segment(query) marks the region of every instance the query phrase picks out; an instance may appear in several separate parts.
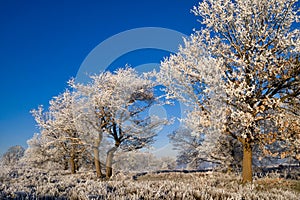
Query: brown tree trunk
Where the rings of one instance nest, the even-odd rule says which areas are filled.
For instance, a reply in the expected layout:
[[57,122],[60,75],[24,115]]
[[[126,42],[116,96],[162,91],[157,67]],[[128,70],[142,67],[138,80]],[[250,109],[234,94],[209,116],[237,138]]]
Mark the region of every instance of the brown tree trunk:
[[106,165],[106,178],[110,178],[112,175],[112,165],[114,153],[115,153],[118,147],[116,146],[115,146],[109,150],[107,154]]
[[102,177],[101,166],[99,158],[99,149],[94,147],[93,151],[94,153],[94,160],[96,171],[97,177]]
[[252,182],[253,178],[252,180],[252,147],[248,139],[245,139],[243,142],[243,155],[242,172],[242,182],[244,183],[248,182]]
[[70,165],[70,169],[72,174],[75,174],[76,172],[75,157],[74,153],[71,153],[70,160],[69,159]]
[[70,163],[70,169],[72,174],[75,174],[76,172],[76,162],[78,161],[76,153],[76,144],[77,132],[72,132],[70,136],[72,137],[70,143],[71,141],[70,157],[69,161]]
[[102,134],[99,134],[97,139],[95,141],[93,149],[94,156],[94,160],[96,171],[97,177],[102,177],[101,166],[100,160],[99,157],[99,147],[102,140]]

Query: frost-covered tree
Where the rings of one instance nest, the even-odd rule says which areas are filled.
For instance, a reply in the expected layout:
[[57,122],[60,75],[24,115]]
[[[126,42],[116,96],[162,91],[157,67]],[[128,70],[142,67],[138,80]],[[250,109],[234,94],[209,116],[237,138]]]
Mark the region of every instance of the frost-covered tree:
[[[241,152],[240,154],[241,145],[231,137],[227,135],[220,135],[214,146],[211,146],[212,150],[208,152],[204,151],[201,151],[201,146],[205,140],[205,134],[199,135],[191,134],[192,130],[185,127],[183,127],[170,134],[169,135],[170,142],[173,143],[174,149],[178,150],[177,160],[177,164],[183,167],[185,166],[190,169],[196,169],[208,167],[215,166],[219,168],[224,171],[238,170],[240,166],[241,158]],[[188,124],[185,125],[188,126]]]
[[[46,137],[42,137],[42,135],[37,133],[35,133],[32,138],[30,138],[27,142],[28,147],[25,152],[24,159],[26,162],[28,166],[41,167],[47,163],[52,161],[56,163],[62,164],[63,159],[59,158],[60,159],[53,159],[50,157],[50,153],[48,154],[49,149],[48,148],[44,148],[46,145],[47,144]],[[58,158],[58,156],[55,157]]]
[[[145,75],[138,75],[134,69],[127,67],[127,68],[118,70],[114,73],[108,72],[103,72],[98,75],[92,76],[92,82],[86,85],[73,83],[73,87],[79,92],[79,98],[84,98],[83,101],[86,102],[84,109],[85,113],[89,113],[90,118],[89,122],[91,130],[95,130],[89,132],[95,140],[94,147],[98,149],[99,146],[104,133],[113,141],[113,147],[110,148],[107,153],[106,164],[106,176],[109,178],[112,174],[113,155],[120,148],[124,151],[129,151],[142,148],[152,143],[154,138],[156,135],[156,128],[164,123],[164,120],[159,120],[154,116],[148,116],[147,112],[149,107],[156,102],[153,91],[154,83]],[[98,154],[95,150],[94,153],[97,157]]]
[[[105,84],[106,79],[105,78],[106,74],[100,74],[98,78],[99,87],[103,87],[101,89],[97,87],[95,82],[90,83],[86,85],[75,83],[74,80],[70,80],[69,83],[76,92],[74,93],[76,101],[74,109],[78,116],[77,121],[78,121],[77,126],[81,131],[83,133],[82,138],[90,149],[92,150],[94,159],[94,163],[96,171],[97,177],[102,177],[100,154],[100,145],[104,146],[103,145],[103,133],[110,124],[110,114],[106,107],[107,103],[107,99],[105,99],[105,92],[108,90],[103,88],[107,87],[111,87],[107,84]],[[96,78],[98,76],[94,76],[92,79]],[[104,82],[100,83],[102,79]]]
[[[205,140],[200,149],[209,153],[222,134],[227,134],[243,144],[243,182],[252,181],[252,150],[254,145],[260,144],[266,151],[269,144],[278,140],[282,132],[280,128],[276,128],[276,132],[263,130],[262,121],[270,120],[280,112],[280,108],[285,108],[284,103],[292,101],[300,95],[300,81],[299,52],[300,46],[299,31],[294,25],[299,18],[295,4],[296,0],[214,0],[205,0],[192,10],[194,14],[201,17],[201,21],[204,27],[201,31],[195,33],[185,42],[185,46],[180,48],[180,53],[172,55],[161,64],[161,72],[157,78],[166,86],[170,98],[178,98],[192,107],[188,120],[195,134],[205,134]],[[289,139],[290,135],[284,138],[286,143],[290,143]],[[285,112],[279,116],[288,117]],[[279,120],[274,125],[279,126]]]
[[168,135],[170,141],[173,145],[175,150],[178,150],[177,160],[177,164],[180,166],[184,165],[185,166],[192,169],[196,169],[199,167],[201,160],[200,159],[198,148],[202,143],[204,139],[195,135],[191,135],[191,131],[187,128],[181,128]]
[[117,152],[115,158],[114,165],[113,165],[116,170],[126,172],[143,172],[152,171],[174,169],[176,168],[176,162],[174,158],[167,157],[157,158],[154,154],[150,152],[132,151],[130,152]]
[[160,163],[159,169],[162,170],[172,170],[176,169],[177,165],[176,163],[176,159],[174,157],[166,156],[164,157],[158,158],[158,163]]
[[2,155],[1,160],[0,162],[5,165],[11,166],[16,165],[19,160],[24,156],[25,149],[21,146],[20,145],[16,145],[11,147]]
[[77,164],[80,155],[85,149],[84,144],[80,138],[79,132],[77,128],[77,116],[73,109],[74,103],[74,97],[71,91],[67,90],[59,96],[53,98],[50,102],[50,105],[48,111],[44,111],[42,106],[39,107],[38,110],[33,110],[32,113],[35,119],[40,130],[40,136],[37,135],[32,142],[36,148],[38,146],[43,149],[43,151],[48,158],[54,157],[54,159],[64,160],[68,159],[71,173],[75,173],[78,168]]
[[49,145],[49,141],[51,141],[45,136],[47,135],[39,133],[35,133],[32,138],[31,138],[27,141],[28,147],[25,151],[24,157],[22,158],[21,162],[29,168],[31,167],[43,169],[56,170],[60,170],[62,169],[67,170],[69,166],[69,165],[66,153],[59,145]]
[[290,100],[282,104],[282,106],[278,108],[278,110],[277,114],[273,119],[277,125],[278,129],[279,129],[277,137],[280,140],[276,141],[276,145],[277,144],[276,148],[281,150],[278,156],[282,159],[287,157],[291,157],[293,159],[300,161],[300,95],[298,95],[298,97]]

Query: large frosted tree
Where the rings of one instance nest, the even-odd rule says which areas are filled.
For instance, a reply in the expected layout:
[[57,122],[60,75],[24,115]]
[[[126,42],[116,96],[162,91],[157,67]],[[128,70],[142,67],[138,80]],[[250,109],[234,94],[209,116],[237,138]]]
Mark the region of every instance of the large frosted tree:
[[[193,134],[205,134],[205,140],[199,150],[209,152],[222,135],[228,135],[243,144],[243,182],[252,181],[252,152],[254,145],[258,145],[268,152],[268,146],[280,139],[285,141],[285,146],[293,146],[289,140],[291,136],[299,133],[295,127],[290,131],[284,130],[287,134],[283,136],[282,119],[290,116],[292,112],[280,112],[284,109],[300,95],[300,77],[299,54],[300,45],[299,32],[297,28],[298,15],[295,0],[205,0],[191,10],[196,16],[200,16],[200,20],[204,26],[202,30],[194,33],[176,55],[172,55],[161,64],[161,71],[158,76],[158,80],[164,84],[169,98],[177,98],[190,105],[191,109],[187,120],[193,129]],[[274,125],[274,129],[265,129],[262,122],[267,122]],[[292,120],[285,120],[284,127],[288,127]]]

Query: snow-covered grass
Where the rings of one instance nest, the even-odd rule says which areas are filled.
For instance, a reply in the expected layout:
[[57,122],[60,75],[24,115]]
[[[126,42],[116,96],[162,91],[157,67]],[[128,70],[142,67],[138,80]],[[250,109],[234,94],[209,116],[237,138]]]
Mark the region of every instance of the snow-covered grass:
[[240,177],[233,175],[215,172],[199,173],[183,173],[179,172],[163,173],[148,173],[133,179],[134,174],[117,173],[108,181],[97,179],[94,172],[81,172],[75,175],[71,175],[66,171],[53,171],[47,172],[37,169],[19,170],[14,171],[15,178],[11,177],[7,177],[2,180],[0,184],[0,199],[10,199],[18,197],[25,199],[37,199],[37,197],[48,199],[123,199],[206,199],[282,199],[286,200],[291,199],[298,199],[300,192],[299,190],[300,182],[276,178],[262,178],[254,180],[253,184],[242,185]]

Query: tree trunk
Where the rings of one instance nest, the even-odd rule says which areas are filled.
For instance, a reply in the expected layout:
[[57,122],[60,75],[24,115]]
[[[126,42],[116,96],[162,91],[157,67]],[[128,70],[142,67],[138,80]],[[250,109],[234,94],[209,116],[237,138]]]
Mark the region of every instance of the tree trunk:
[[96,171],[97,177],[102,177],[101,166],[101,164],[99,158],[99,150],[98,148],[94,148],[93,150],[94,154],[94,160]]
[[76,142],[75,138],[77,137],[77,132],[72,132],[71,137],[72,137],[70,143],[71,141],[70,157],[70,169],[72,174],[75,174],[76,172],[76,162],[78,161],[76,153]]
[[100,160],[99,157],[99,147],[102,140],[102,134],[99,134],[97,139],[96,139],[93,147],[94,159],[95,166],[96,170],[97,177],[102,177],[101,166]]
[[74,153],[71,153],[70,160],[69,159],[70,165],[70,169],[72,174],[75,174],[76,172],[75,157]]
[[106,178],[110,178],[112,175],[112,165],[114,153],[115,153],[118,147],[119,146],[115,146],[109,150],[107,154],[106,165]]
[[244,183],[248,182],[252,182],[252,147],[249,141],[250,140],[245,139],[243,142],[243,156],[242,173],[242,182]]

